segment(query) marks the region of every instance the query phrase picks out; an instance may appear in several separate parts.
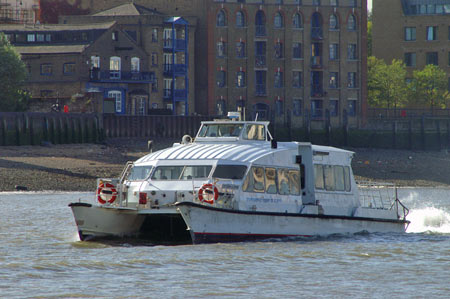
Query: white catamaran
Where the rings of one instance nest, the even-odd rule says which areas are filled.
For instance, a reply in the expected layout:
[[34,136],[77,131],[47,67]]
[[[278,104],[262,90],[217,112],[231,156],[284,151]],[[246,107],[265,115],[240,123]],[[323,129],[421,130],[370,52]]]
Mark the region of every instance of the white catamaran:
[[262,121],[219,120],[202,122],[196,137],[184,136],[182,142],[166,149],[149,154],[132,163],[127,164],[119,179],[98,179],[98,188],[96,194],[96,204],[76,202],[69,205],[72,209],[81,240],[115,237],[130,237],[157,242],[184,243],[228,242],[277,238],[318,236],[364,232],[404,232],[409,222],[406,218],[408,210],[398,199],[394,187],[375,184],[356,184],[351,167],[353,152],[332,147],[314,145],[303,142],[275,142],[268,130],[268,122]]

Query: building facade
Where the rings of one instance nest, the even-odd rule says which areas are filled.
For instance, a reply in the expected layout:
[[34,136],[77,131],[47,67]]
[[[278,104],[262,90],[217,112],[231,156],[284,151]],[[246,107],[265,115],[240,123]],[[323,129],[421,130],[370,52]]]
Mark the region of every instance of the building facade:
[[[62,20],[60,25],[30,25],[26,26],[4,25],[0,30],[6,34],[10,41],[18,50],[27,66],[30,75],[26,88],[31,92],[34,102],[48,107],[51,102],[71,102],[76,111],[91,111],[122,114],[170,114],[185,115],[194,113],[194,88],[188,77],[194,74],[189,67],[193,44],[195,30],[190,30],[188,21],[182,18],[167,16],[144,8],[136,7],[133,3],[117,7],[121,14],[114,10],[107,10],[95,15],[68,17]],[[89,103],[85,107],[81,107],[83,102]]]
[[13,0],[0,0],[0,24],[34,24],[38,20],[40,5],[40,0],[19,0],[21,1]]
[[[195,78],[196,112],[203,114],[221,114],[238,109],[245,109],[248,119],[256,116],[283,124],[289,119],[297,127],[309,123],[314,126],[322,127],[329,122],[333,127],[347,123],[354,127],[363,124],[365,120],[367,91],[366,85],[367,51],[367,0],[190,0],[186,1],[144,0],[134,0],[139,4],[167,14],[198,17],[196,37],[199,42],[195,44]],[[121,4],[124,0],[94,1],[85,0],[82,4],[95,12]]]
[[393,59],[403,60],[411,77],[413,71],[417,69],[422,69],[428,64],[433,64],[438,66],[450,75],[450,0],[442,0],[438,1],[428,0],[378,0],[373,2],[373,30],[372,34],[373,42],[373,55],[384,60],[387,63],[391,63]]

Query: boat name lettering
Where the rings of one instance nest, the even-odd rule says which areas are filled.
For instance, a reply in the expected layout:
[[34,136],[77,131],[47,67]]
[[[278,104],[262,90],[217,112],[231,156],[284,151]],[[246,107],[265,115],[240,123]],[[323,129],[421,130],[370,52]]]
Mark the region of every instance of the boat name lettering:
[[279,198],[248,198],[245,200],[250,201],[254,201],[268,203],[280,203],[281,201],[281,199]]

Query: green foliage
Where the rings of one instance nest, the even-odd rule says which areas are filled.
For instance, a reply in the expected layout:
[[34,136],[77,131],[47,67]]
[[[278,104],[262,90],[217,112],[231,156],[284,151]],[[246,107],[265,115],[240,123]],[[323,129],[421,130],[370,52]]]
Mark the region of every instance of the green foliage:
[[447,85],[448,81],[446,73],[436,65],[428,65],[422,70],[417,70],[413,72],[413,79],[410,85],[411,91],[411,95],[409,103],[410,106],[421,107],[429,107],[433,110],[435,108],[443,108],[448,107],[448,103],[450,96]]
[[405,106],[408,96],[408,88],[405,80],[406,74],[406,69],[404,63],[398,60],[393,60],[391,64],[387,65],[382,59],[378,59],[371,55],[368,59],[368,101],[370,106],[380,108],[396,108]]
[[0,111],[22,111],[26,109],[29,96],[22,88],[27,76],[26,68],[23,62],[21,61],[20,56],[10,44],[2,32],[0,35],[0,92]]

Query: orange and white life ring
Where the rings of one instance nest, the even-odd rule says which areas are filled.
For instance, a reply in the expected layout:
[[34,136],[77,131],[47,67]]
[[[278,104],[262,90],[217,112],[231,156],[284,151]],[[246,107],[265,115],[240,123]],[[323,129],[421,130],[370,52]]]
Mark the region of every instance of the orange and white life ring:
[[97,199],[100,204],[110,203],[110,204],[114,202],[116,199],[118,194],[116,189],[114,185],[110,183],[105,183],[101,182],[98,187],[97,190]]
[[[219,193],[217,188],[213,185],[208,183],[209,184],[205,184],[199,189],[198,194],[198,198],[201,202],[205,202],[211,204],[212,204],[218,199]],[[213,197],[209,199],[204,198],[203,193],[207,190],[212,191],[213,193]]]

